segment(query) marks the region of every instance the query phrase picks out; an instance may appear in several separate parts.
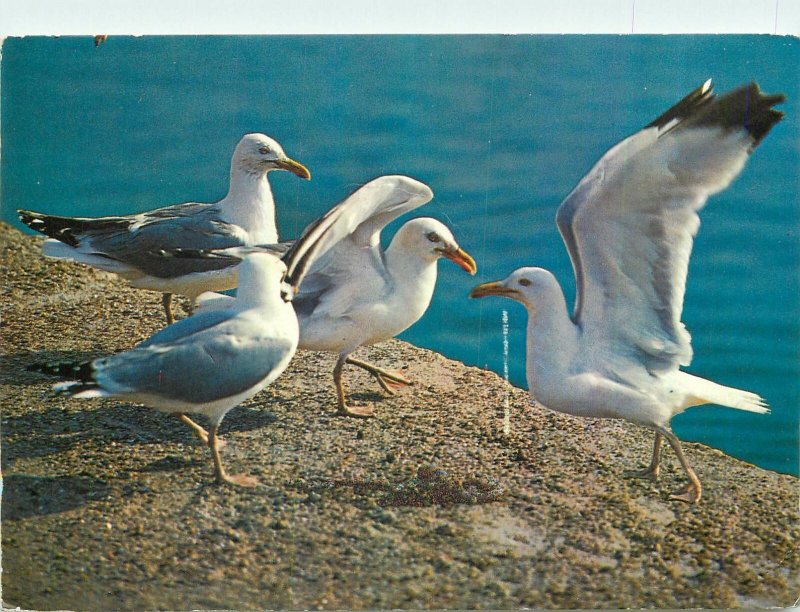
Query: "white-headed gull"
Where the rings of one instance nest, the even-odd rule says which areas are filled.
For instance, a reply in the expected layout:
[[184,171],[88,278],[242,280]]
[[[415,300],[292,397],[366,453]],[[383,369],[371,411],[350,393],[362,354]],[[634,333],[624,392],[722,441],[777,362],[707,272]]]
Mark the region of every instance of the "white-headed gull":
[[173,293],[184,295],[193,300],[204,291],[221,291],[236,287],[236,277],[229,266],[220,263],[207,265],[204,271],[196,272],[186,260],[164,258],[153,254],[160,249],[180,248],[207,249],[278,242],[273,194],[266,174],[274,170],[286,170],[304,179],[311,179],[306,167],[288,157],[276,141],[263,134],[254,133],[244,135],[232,153],[229,190],[223,199],[215,203],[184,203],[133,215],[95,218],[62,217],[24,210],[18,210],[21,221],[31,228],[49,236],[42,249],[45,256],[72,260],[117,274],[128,281],[133,287],[164,292],[163,303],[168,323],[174,322],[170,301]]
[[[369,345],[390,339],[415,323],[427,310],[436,284],[438,259],[445,256],[472,275],[477,271],[473,258],[459,247],[450,230],[439,221],[429,218],[414,218],[401,226],[385,251],[380,244],[380,231],[391,221],[431,200],[434,194],[425,184],[405,176],[391,175],[377,178],[361,187],[348,198],[348,235],[313,264],[293,303],[300,325],[300,348],[338,353],[339,357],[333,373],[338,405],[337,414],[360,417],[373,416],[373,407],[347,405],[341,371],[348,362],[369,371],[387,392],[410,382],[399,374],[350,357],[359,346]],[[204,295],[197,302],[201,310],[219,307],[232,298],[226,296]]]
[[680,320],[690,253],[700,222],[698,214],[709,196],[724,190],[743,168],[750,153],[783,115],[771,107],[785,100],[783,95],[764,95],[754,83],[716,99],[708,81],[653,122],[608,151],[559,206],[556,221],[570,255],[578,284],[575,310],[570,318],[563,292],[553,274],[541,268],[519,268],[504,280],[476,286],[471,297],[502,296],[521,302],[528,312],[526,375],[530,391],[536,402],[550,409],[578,416],[623,419],[655,430],[654,452],[649,467],[636,475],[655,479],[658,475],[662,438],[668,439],[691,483],[671,497],[693,503],[701,498],[701,483],[685,458],[679,441],[668,426],[672,417],[692,406],[715,404],[758,413],[769,412],[763,400],[756,394],[720,385],[678,370],[692,359],[690,337]]
[[[217,481],[252,487],[258,482],[248,475],[227,475],[221,462],[217,434],[221,420],[229,410],[254,395],[277,378],[288,365],[297,347],[299,336],[298,321],[290,302],[309,266],[347,232],[338,230],[342,209],[335,209],[308,227],[283,260],[264,252],[250,253],[238,267],[239,286],[236,297],[220,309],[196,314],[165,328],[129,351],[75,365],[44,366],[40,371],[63,374],[69,372],[76,381],[61,383],[53,387],[56,394],[80,398],[115,397],[143,404],[164,412],[175,413],[206,441],[211,450]],[[185,413],[204,414],[210,421],[212,430],[208,433],[188,418]]]

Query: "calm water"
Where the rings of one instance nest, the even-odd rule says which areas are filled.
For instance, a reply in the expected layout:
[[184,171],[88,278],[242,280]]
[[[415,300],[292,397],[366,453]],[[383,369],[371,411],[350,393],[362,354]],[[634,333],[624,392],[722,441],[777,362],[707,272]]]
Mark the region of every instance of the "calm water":
[[441,263],[438,291],[425,318],[402,337],[463,361],[503,372],[502,313],[508,310],[510,379],[524,386],[524,309],[508,300],[467,300],[468,289],[478,282],[502,277],[520,265],[547,266],[561,279],[570,300],[575,290],[570,264],[554,224],[555,209],[564,196],[607,148],[648,122],[710,76],[720,92],[756,79],[766,91],[787,93],[786,118],[762,144],[737,182],[707,206],[691,264],[684,319],[694,339],[693,373],[762,394],[774,408],[768,417],[719,408],[699,408],[674,418],[674,431],[770,469],[798,474],[800,250],[799,245],[800,44],[794,39],[762,36],[642,37],[535,36],[411,37],[113,37],[96,50],[90,38],[35,38],[6,40],[2,61],[2,217],[13,222],[15,207],[86,216],[133,212],[188,200],[213,201],[225,194],[230,151],[244,132],[261,131],[278,138],[288,153],[313,171],[310,184],[285,173],[272,175],[282,237],[293,237],[311,220],[367,179],[386,173],[405,173],[431,184],[437,198],[421,212],[449,223],[460,242],[479,262],[479,274],[472,279],[448,262]]

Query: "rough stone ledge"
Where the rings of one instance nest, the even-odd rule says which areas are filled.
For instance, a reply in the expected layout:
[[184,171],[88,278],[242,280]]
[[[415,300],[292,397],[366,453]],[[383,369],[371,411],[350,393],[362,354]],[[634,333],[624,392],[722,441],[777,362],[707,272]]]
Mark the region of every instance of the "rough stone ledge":
[[[347,373],[348,388],[356,400],[377,402],[378,418],[366,422],[333,417],[332,356],[301,352],[279,382],[229,414],[223,424],[225,461],[231,468],[256,475],[262,484],[252,491],[213,486],[209,454],[176,418],[116,401],[74,401],[45,397],[52,381],[24,369],[33,362],[91,357],[131,347],[163,325],[158,295],[130,290],[113,277],[72,264],[46,261],[40,257],[40,241],[2,224],[2,444],[2,581],[4,605],[33,609],[65,609],[494,608],[762,607],[792,605],[800,594],[798,479],[760,469],[698,444],[686,444],[686,452],[704,483],[704,500],[695,507],[669,501],[667,494],[685,481],[675,457],[666,450],[663,475],[657,484],[623,478],[624,469],[645,466],[651,446],[651,434],[621,423],[573,419],[531,407],[525,391],[509,387],[497,376],[396,340],[362,352],[361,356],[405,372],[416,384],[394,397],[383,397],[372,380],[356,369]],[[511,432],[503,433],[504,399],[509,398]]]

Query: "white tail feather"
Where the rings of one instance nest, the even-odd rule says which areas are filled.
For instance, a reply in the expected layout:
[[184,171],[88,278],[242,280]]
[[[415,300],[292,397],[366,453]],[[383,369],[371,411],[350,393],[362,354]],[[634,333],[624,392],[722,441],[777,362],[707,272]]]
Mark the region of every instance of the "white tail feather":
[[771,412],[765,400],[755,393],[721,385],[714,382],[681,372],[681,386],[687,393],[686,407],[710,403],[750,412],[765,414]]
[[77,391],[83,384],[83,383],[71,381],[54,384],[51,390],[54,396],[65,395],[77,398],[88,398],[107,397],[109,394],[101,388],[85,389],[82,391]]
[[131,267],[117,260],[108,258],[93,254],[81,252],[80,250],[54,239],[46,239],[42,247],[42,252],[45,257],[69,260],[91,266],[105,271],[124,275],[132,271]]
[[198,297],[195,302],[195,313],[215,311],[231,307],[234,302],[234,298],[226,295],[213,292],[205,292]]

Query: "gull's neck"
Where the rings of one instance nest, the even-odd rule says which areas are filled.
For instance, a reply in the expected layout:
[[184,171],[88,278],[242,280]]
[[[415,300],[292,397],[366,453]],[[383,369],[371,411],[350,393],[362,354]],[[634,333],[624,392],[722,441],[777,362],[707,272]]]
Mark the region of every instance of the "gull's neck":
[[238,288],[235,300],[237,310],[257,309],[267,311],[273,316],[288,310],[293,312],[291,304],[284,301],[280,295],[280,288],[273,278],[263,275],[240,271]]
[[263,244],[269,244],[278,242],[278,235],[275,216],[275,208],[272,191],[267,176],[268,172],[255,173],[246,171],[233,161],[231,166],[229,190],[225,198],[219,202],[222,219],[229,223],[238,225],[248,233],[245,239],[246,245]]
[[393,281],[396,298],[406,306],[408,317],[415,321],[424,314],[431,300],[437,279],[437,260],[423,258],[416,252],[409,251],[393,241],[385,251],[386,268]]
[[526,345],[527,351],[527,374],[529,386],[539,400],[547,404],[543,396],[548,394],[542,387],[553,377],[563,380],[563,375],[570,367],[578,351],[579,330],[569,317],[563,293],[559,287],[555,287],[538,301],[534,307],[527,306],[528,316]]

